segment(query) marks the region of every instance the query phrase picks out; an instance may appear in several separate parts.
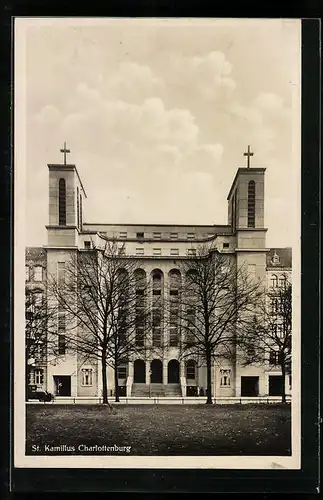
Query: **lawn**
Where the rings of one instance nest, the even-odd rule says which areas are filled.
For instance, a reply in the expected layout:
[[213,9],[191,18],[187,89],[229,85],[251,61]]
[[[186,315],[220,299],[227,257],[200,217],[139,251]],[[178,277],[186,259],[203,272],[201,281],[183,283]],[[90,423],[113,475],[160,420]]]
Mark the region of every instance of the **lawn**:
[[[112,411],[107,406],[93,405],[35,405],[26,405],[27,421],[26,454],[58,455],[73,454],[82,455],[115,454],[106,450],[84,451],[85,446],[78,449],[79,445],[93,446],[131,446],[130,455],[281,455],[291,455],[291,417],[289,405],[188,405],[122,406],[114,407]],[[127,455],[126,451],[121,451],[117,454]],[[62,446],[56,451],[52,447]]]

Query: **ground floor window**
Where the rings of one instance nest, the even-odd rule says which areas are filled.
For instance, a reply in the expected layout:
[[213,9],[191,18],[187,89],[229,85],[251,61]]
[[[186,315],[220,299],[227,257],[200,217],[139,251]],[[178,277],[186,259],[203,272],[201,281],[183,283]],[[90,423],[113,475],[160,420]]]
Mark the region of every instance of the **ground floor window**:
[[43,370],[41,369],[36,369],[34,373],[34,381],[36,385],[40,385],[43,384],[44,377],[43,374]]
[[188,360],[186,366],[186,378],[192,380],[190,379],[195,379],[195,361],[191,360]]
[[85,386],[92,386],[93,384],[93,370],[90,368],[84,368],[80,371],[82,372],[82,385]]
[[121,379],[126,379],[127,377],[127,367],[126,365],[122,365],[117,368],[118,378]]
[[231,384],[231,370],[229,369],[221,369],[220,372],[220,385],[223,386],[230,386]]

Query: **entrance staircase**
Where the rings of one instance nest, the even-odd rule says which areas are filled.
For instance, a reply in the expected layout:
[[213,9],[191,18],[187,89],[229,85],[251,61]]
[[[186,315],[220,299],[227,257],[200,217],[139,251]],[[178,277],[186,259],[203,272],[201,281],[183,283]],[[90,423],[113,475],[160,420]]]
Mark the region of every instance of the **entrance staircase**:
[[180,384],[167,384],[153,383],[149,385],[141,383],[134,383],[132,387],[132,396],[139,397],[181,397],[181,389]]

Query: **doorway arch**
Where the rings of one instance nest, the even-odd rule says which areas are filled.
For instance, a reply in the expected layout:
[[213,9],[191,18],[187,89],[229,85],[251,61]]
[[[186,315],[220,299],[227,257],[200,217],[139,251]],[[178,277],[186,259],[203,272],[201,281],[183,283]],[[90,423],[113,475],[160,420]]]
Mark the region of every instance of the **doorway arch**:
[[145,383],[145,362],[142,360],[138,359],[134,361],[134,383]]
[[151,369],[150,374],[151,372],[151,379],[150,377],[151,383],[162,383],[163,373],[163,364],[161,360],[155,359],[151,361]]
[[168,383],[174,383],[178,384],[180,380],[180,371],[179,362],[175,359],[173,359],[169,361],[168,366]]

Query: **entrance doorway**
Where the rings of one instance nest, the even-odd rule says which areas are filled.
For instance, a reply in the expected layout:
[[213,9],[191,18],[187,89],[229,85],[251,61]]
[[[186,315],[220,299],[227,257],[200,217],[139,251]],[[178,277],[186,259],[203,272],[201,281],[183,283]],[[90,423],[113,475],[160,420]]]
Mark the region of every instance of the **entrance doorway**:
[[146,382],[145,377],[145,362],[142,360],[135,360],[134,363],[134,383],[144,383]]
[[280,396],[282,395],[282,391],[283,377],[281,376],[269,376],[269,396]]
[[55,394],[57,396],[71,396],[71,376],[67,376],[63,375],[65,376],[53,376],[54,380]]
[[251,376],[242,376],[241,379],[241,396],[252,397],[257,397],[259,394],[259,377]]
[[157,359],[154,359],[151,363],[151,383],[162,383],[163,367],[162,361]]
[[177,360],[173,359],[174,360],[170,360],[168,364],[168,383],[173,383],[178,384],[179,382],[179,363]]

